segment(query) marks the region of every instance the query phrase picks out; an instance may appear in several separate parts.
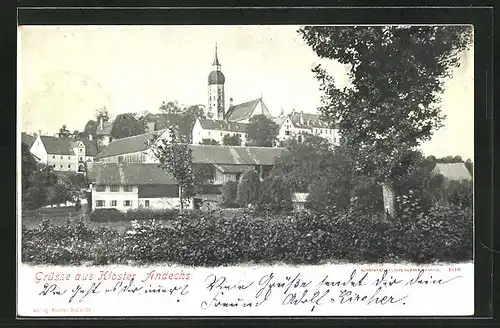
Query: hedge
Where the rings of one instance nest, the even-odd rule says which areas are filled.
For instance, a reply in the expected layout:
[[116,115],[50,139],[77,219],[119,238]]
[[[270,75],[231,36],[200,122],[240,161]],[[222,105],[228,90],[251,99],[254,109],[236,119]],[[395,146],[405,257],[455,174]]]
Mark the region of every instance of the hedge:
[[132,222],[130,230],[123,232],[110,228],[92,228],[81,221],[75,226],[55,226],[44,220],[36,230],[23,229],[22,242],[22,258],[25,263],[45,264],[77,265],[84,262],[96,265],[136,263],[176,263],[182,265],[205,266],[234,265],[241,263],[255,263],[318,264],[330,261],[384,263],[407,261],[420,263],[470,261],[472,257],[472,210],[451,206],[433,208],[427,216],[414,219],[403,217],[387,220],[378,214],[360,216],[355,213],[345,213],[332,216],[301,212],[281,214],[262,213],[258,216],[250,210],[240,212],[229,218],[194,211],[188,215],[196,220],[185,220],[186,215],[180,215],[172,224],[166,225],[153,221],[143,224]]

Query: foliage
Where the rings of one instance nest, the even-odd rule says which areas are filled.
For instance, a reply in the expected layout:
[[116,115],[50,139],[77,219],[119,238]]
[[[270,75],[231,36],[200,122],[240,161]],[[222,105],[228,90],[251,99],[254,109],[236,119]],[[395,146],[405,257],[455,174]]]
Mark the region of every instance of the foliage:
[[193,105],[185,107],[176,102],[169,101],[171,102],[163,102],[160,106],[159,110],[164,116],[165,128],[175,128],[178,132],[181,138],[188,142],[192,142],[192,131],[197,119],[200,118],[204,119],[205,117],[204,110],[202,105]]
[[247,146],[271,147],[275,145],[279,131],[279,126],[273,121],[264,115],[260,114],[262,115],[257,115],[250,118],[249,123],[246,130],[246,134]]
[[260,183],[260,179],[257,172],[254,170],[249,170],[244,172],[238,185],[237,192],[237,203],[243,206],[254,205],[258,203],[259,199]]
[[125,213],[122,212],[117,209],[111,208],[105,208],[101,209],[95,209],[95,210],[91,212],[89,216],[91,221],[100,222],[113,222],[124,221],[126,218]]
[[226,134],[223,138],[223,145],[230,146],[241,146],[242,142],[241,138],[239,134],[232,135]]
[[213,180],[214,176],[214,168],[212,164],[206,163],[192,163],[193,169],[194,186],[196,194],[203,193],[206,187],[212,185]]
[[44,164],[39,164],[31,174],[28,179],[28,186],[22,195],[22,202],[23,208],[30,209],[34,209],[53,204],[52,202],[58,199],[56,186],[58,178],[54,173],[52,167]]
[[31,176],[37,168],[37,162],[35,158],[31,152],[29,146],[24,143],[21,143],[21,172],[22,190],[24,191],[30,187],[30,178]]
[[415,263],[433,263],[437,261],[455,262],[472,260],[473,238],[472,210],[447,205],[446,207],[432,207],[428,214],[414,219],[401,215],[394,220],[385,220],[382,214],[361,215],[357,212],[326,215],[304,212],[275,214],[271,215],[264,212],[257,215],[249,210],[229,218],[222,218],[199,212],[187,213],[189,221],[180,217],[167,225],[156,220],[144,223],[132,222],[130,228],[123,232],[110,228],[92,228],[82,222],[72,225],[55,226],[44,220],[36,230],[22,229],[22,262],[36,264],[80,265],[85,262],[94,265],[138,263],[173,263],[181,265],[202,266],[236,265],[247,263],[265,264],[282,263],[291,265],[320,264],[329,262],[368,263],[384,263],[408,261]]
[[98,122],[94,120],[88,120],[84,128],[83,134],[87,136],[90,135],[95,135],[97,130],[98,124]]
[[471,159],[467,159],[465,163],[465,165],[467,168],[472,178],[474,175],[474,165],[472,160]]
[[201,142],[201,145],[220,145],[219,142],[211,138],[203,138]]
[[237,207],[236,196],[237,198],[238,185],[235,181],[231,180],[228,180],[224,185],[222,189],[222,201],[221,205],[224,207],[233,208],[233,207]]
[[68,130],[66,125],[63,125],[59,130],[59,137],[62,138],[68,138],[72,135],[70,131]]
[[167,172],[172,174],[174,178],[178,183],[179,187],[179,193],[181,212],[183,211],[185,203],[192,194],[194,187],[194,181],[192,157],[192,151],[188,144],[178,142],[177,135],[175,128],[170,128],[170,140],[163,139],[156,143],[156,145],[153,149],[153,154],[159,162],[160,167]]
[[334,152],[330,144],[326,139],[310,134],[304,134],[301,142],[296,138],[292,138],[286,141],[285,145],[288,151],[284,152],[278,157],[275,160],[271,175],[275,176],[277,175],[284,176],[290,185],[294,192],[307,192],[309,186],[313,181],[325,176],[323,171],[329,167],[331,161],[335,161],[334,156]]
[[289,211],[293,209],[292,198],[292,191],[290,186],[284,178],[280,176],[269,176],[262,180],[259,206],[270,210],[275,213],[284,212]]
[[126,113],[120,114],[114,120],[111,132],[111,136],[116,139],[118,139],[137,135],[144,134],[147,128],[144,120],[138,119],[136,114],[132,113]]
[[461,156],[457,155],[458,156],[447,156],[440,158],[436,159],[436,162],[439,163],[462,163],[464,162]]
[[460,63],[460,53],[472,44],[472,29],[468,26],[360,26],[356,27],[332,26],[325,27],[314,26],[299,29],[300,35],[319,57],[337,60],[348,67],[351,87],[339,88],[325,70],[318,66],[313,70],[320,82],[321,90],[325,93],[320,111],[326,122],[337,125],[341,136],[341,144],[354,161],[359,175],[376,177],[380,181],[390,181],[391,172],[411,150],[430,138],[435,130],[441,127],[444,116],[440,114],[439,98],[443,90],[445,80]]
[[448,201],[452,204],[459,207],[464,208],[468,208],[472,209],[473,205],[473,185],[472,181],[449,181],[447,188]]

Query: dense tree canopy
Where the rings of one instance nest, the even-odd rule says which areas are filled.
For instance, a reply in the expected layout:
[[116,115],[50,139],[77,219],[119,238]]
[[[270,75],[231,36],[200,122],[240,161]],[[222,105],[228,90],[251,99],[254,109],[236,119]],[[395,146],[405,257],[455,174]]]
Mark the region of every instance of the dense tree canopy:
[[241,138],[239,134],[232,135],[226,134],[223,138],[223,145],[232,146],[241,146],[242,142]]
[[250,118],[249,124],[246,131],[247,139],[247,145],[252,146],[271,147],[275,145],[277,136],[279,131],[279,126],[273,121],[264,115],[257,115]]
[[144,121],[137,118],[137,115],[134,113],[126,113],[124,114],[119,114],[116,118],[113,123],[113,128],[112,126],[111,134],[113,138],[118,139],[137,135],[142,134],[146,132],[146,126]]
[[164,115],[163,119],[165,123],[165,128],[173,127],[177,130],[180,137],[187,142],[191,142],[192,136],[192,130],[198,118],[205,118],[203,105],[182,106],[177,102],[171,102],[163,102],[160,106],[159,111]]
[[220,145],[218,141],[215,140],[210,138],[204,138],[203,140],[202,138],[201,145]]
[[314,26],[299,29],[299,33],[320,58],[333,59],[348,66],[351,86],[340,88],[336,85],[334,78],[318,65],[314,70],[324,92],[323,105],[320,109],[321,114],[328,123],[338,126],[341,137],[341,145],[353,160],[358,174],[372,176],[391,187],[395,171],[405,171],[404,158],[424,141],[429,140],[435,130],[441,127],[444,118],[440,111],[440,95],[443,91],[445,78],[450,77],[454,68],[460,65],[461,54],[472,42],[472,28],[468,26],[330,26],[326,27]]

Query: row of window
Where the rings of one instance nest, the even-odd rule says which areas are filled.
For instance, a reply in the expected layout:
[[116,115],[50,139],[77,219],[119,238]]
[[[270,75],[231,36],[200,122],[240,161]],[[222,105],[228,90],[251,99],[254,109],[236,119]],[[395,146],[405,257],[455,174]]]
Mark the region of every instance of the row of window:
[[[102,192],[106,191],[106,186],[104,185],[96,185],[96,191],[98,192]],[[110,187],[110,191],[113,192],[119,192],[120,190],[120,186],[118,185],[111,185]],[[126,192],[132,192],[133,190],[133,186],[128,185],[124,185],[123,187],[123,191]]]
[[[104,200],[96,200],[96,207],[105,207],[106,205],[106,201]],[[131,200],[124,200],[123,202],[123,206],[126,207],[130,207],[133,205],[133,201]],[[117,200],[111,200],[110,203],[110,207],[116,207],[117,205]],[[145,200],[145,207],[149,207],[150,205],[149,200]]]
[[[80,157],[79,160],[82,161],[83,161],[83,157]],[[57,156],[53,155],[52,158],[55,159],[56,157]],[[71,158],[72,157],[68,156],[68,160],[71,160]],[[60,156],[60,159],[63,159],[63,156]]]
[[[232,137],[233,136],[239,135],[241,139],[244,135],[245,134],[240,133],[232,133]],[[229,133],[220,132],[220,135],[221,137]],[[209,131],[208,130],[208,134],[209,138],[211,136],[211,132]],[[197,133],[200,135],[201,133],[202,132]],[[230,132],[229,135],[231,135]]]

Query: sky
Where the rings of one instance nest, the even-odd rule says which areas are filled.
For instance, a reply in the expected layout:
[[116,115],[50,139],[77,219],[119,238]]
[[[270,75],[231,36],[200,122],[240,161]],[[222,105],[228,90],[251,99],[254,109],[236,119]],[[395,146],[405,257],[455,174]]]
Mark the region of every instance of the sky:
[[[21,124],[21,130],[31,133],[41,130],[43,134],[53,135],[64,123],[70,131],[83,129],[87,121],[95,116],[95,110],[105,106],[112,116],[122,113],[149,111],[155,113],[163,101],[177,101],[183,105],[207,104],[207,78],[212,68],[215,44],[217,43],[219,60],[226,78],[225,89],[226,104],[233,98],[235,104],[262,97],[272,114],[278,115],[282,108],[285,113],[294,110],[317,114],[317,107],[321,105],[321,91],[311,69],[321,63],[341,86],[348,84],[347,67],[333,60],[319,59],[297,33],[298,26],[20,26],[18,36],[18,120]],[[447,81],[441,104],[443,113],[447,116],[444,127],[436,132],[431,141],[421,146],[424,153],[437,156],[460,155],[464,158],[473,158],[473,122],[474,118],[473,81],[473,50],[463,54],[461,67],[455,70],[453,78]]]

